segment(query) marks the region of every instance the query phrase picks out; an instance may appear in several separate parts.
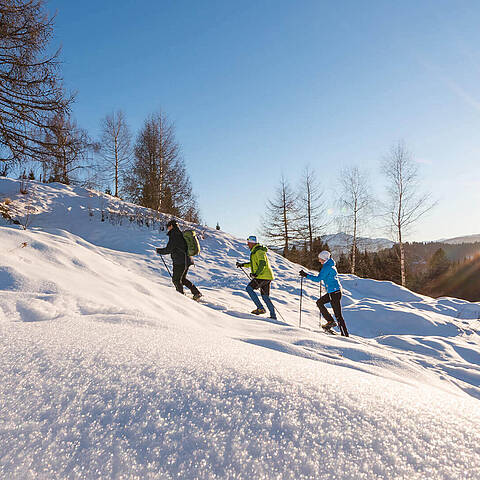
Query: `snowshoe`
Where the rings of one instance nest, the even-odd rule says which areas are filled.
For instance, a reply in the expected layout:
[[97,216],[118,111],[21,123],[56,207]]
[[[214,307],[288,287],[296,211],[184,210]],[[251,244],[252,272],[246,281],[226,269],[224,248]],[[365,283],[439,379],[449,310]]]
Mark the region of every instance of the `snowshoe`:
[[324,325],[322,325],[322,328],[331,329],[337,326],[337,324],[334,320],[330,320]]
[[267,313],[265,312],[267,311],[263,308],[258,308],[254,310],[251,313],[255,315],[259,315]]
[[325,333],[333,335],[334,335],[338,334],[330,327],[324,326],[322,325],[321,327]]
[[328,321],[325,325],[321,325],[322,328],[326,333],[335,334],[337,333],[333,330],[333,327],[337,326],[337,324],[335,321],[331,320],[332,321]]

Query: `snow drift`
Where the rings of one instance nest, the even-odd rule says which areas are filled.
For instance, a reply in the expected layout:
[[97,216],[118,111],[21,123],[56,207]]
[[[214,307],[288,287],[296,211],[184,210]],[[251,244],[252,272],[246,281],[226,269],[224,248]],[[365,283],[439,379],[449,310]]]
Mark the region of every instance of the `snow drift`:
[[20,194],[17,180],[0,179],[0,203],[7,197],[10,215],[29,228],[4,222],[0,228],[0,477],[17,479],[96,478],[196,478],[428,479],[480,478],[480,381],[479,326],[480,305],[450,298],[430,299],[393,284],[343,275],[345,319],[353,336],[348,339],[318,333],[318,314],[314,303],[319,285],[307,284],[303,328],[298,328],[299,267],[271,252],[271,259],[277,278],[271,295],[283,319],[275,322],[248,314],[253,307],[245,291],[246,278],[234,266],[236,260],[249,256],[244,241],[212,229],[197,226],[203,249],[191,276],[206,298],[202,304],[176,293],[153,247],[165,244],[164,217],[105,195],[70,186],[31,184],[28,196]]

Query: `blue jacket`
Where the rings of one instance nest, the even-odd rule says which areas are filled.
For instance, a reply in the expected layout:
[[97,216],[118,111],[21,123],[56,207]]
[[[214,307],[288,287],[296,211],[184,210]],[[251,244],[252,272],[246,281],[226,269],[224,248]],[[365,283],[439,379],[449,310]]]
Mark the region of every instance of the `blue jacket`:
[[331,258],[325,262],[322,268],[317,276],[309,274],[305,277],[315,282],[323,281],[323,282],[327,289],[327,293],[331,293],[337,291],[341,289],[341,285],[338,279],[338,273],[335,264],[334,260]]

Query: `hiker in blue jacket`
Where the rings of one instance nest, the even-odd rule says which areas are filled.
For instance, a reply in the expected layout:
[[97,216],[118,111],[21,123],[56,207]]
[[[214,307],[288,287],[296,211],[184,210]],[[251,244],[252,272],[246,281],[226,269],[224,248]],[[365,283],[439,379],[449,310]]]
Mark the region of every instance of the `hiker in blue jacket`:
[[299,275],[315,282],[323,282],[328,292],[316,301],[317,305],[322,315],[328,322],[321,328],[328,329],[337,326],[337,324],[325,306],[326,303],[330,303],[332,307],[339,326],[340,330],[342,336],[349,336],[345,322],[342,315],[341,304],[342,291],[334,261],[331,257],[331,253],[325,250],[318,254],[319,262],[323,265],[317,277],[301,270]]

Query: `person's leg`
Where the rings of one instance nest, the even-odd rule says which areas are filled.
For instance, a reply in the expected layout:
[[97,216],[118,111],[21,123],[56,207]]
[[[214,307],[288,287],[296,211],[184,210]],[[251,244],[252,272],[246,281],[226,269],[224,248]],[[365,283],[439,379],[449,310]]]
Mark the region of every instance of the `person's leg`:
[[175,286],[176,290],[180,293],[183,294],[182,277],[185,269],[185,265],[174,264],[173,266],[172,281]]
[[247,285],[246,290],[248,294],[254,303],[259,309],[263,309],[263,306],[258,297],[258,296],[254,290],[254,289],[258,288],[257,280],[253,280]]
[[274,306],[270,298],[270,287],[271,281],[269,280],[262,280],[261,282],[260,289],[262,298],[268,309],[270,314],[270,318],[275,319],[276,319],[276,314]]
[[189,267],[187,265],[181,278],[181,283],[185,286],[191,291],[194,296],[200,294],[200,293],[198,289],[195,285],[186,278],[186,276],[188,272]]
[[330,303],[330,297],[328,293],[324,295],[319,299],[318,299],[316,303],[323,317],[327,320],[327,324],[330,323],[335,323],[333,318],[325,306],[326,303]]
[[342,294],[341,291],[330,294],[331,298],[331,304],[336,318],[340,328],[341,334],[348,337],[349,335],[342,313],[341,304],[341,298]]

